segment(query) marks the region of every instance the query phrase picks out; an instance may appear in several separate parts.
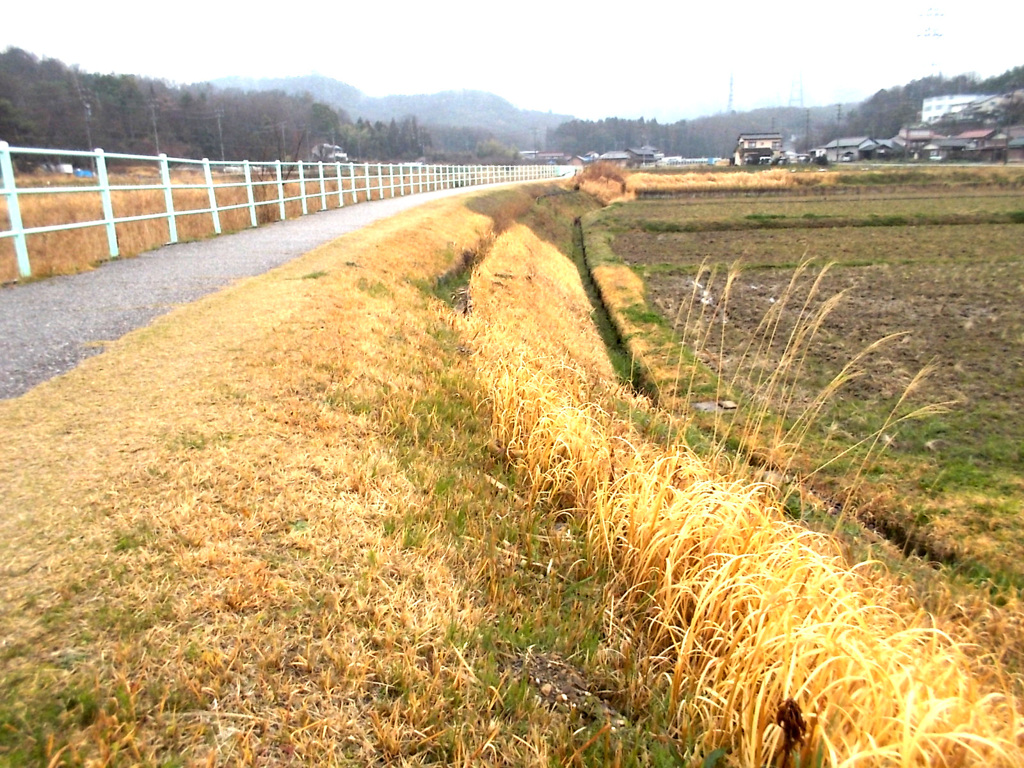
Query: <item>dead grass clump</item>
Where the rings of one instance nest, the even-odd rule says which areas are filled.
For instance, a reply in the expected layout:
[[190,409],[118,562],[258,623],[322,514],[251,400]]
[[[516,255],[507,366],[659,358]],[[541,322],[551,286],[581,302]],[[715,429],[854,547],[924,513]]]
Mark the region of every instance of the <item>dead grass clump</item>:
[[630,199],[634,196],[631,191],[626,178],[633,175],[625,170],[620,166],[614,163],[606,161],[598,161],[586,167],[576,178],[575,187],[584,191],[606,204],[619,200]]

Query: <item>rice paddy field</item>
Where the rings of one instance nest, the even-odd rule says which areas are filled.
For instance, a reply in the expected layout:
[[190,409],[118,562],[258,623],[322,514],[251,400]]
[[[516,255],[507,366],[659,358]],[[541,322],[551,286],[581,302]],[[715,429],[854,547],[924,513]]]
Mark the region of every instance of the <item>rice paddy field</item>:
[[[752,408],[769,407],[794,422],[812,404],[815,415],[801,432],[802,451],[790,451],[789,468],[835,504],[849,497],[848,511],[927,558],[947,563],[960,574],[998,590],[1024,588],[1024,414],[1017,401],[1024,384],[1024,195],[1020,190],[951,186],[939,192],[914,188],[849,198],[747,197],[632,201],[609,207],[588,229],[644,280],[646,305],[693,347],[713,371],[735,385],[732,395]],[[759,385],[786,363],[786,386],[775,391],[772,403],[758,402]],[[785,350],[799,325],[813,321],[813,333],[794,360]],[[817,398],[838,376],[844,381],[822,404]],[[894,420],[921,407],[927,411],[898,423]],[[857,355],[883,338],[885,342],[859,360]]]
[[[865,561],[841,539],[796,518],[779,488],[701,440],[705,423],[661,389],[647,393],[616,371],[599,327],[592,276],[607,296],[644,288],[632,269],[580,259],[580,222],[591,246],[601,203],[584,189],[547,183],[434,202],[328,244],[282,267],[171,312],[59,377],[0,407],[0,765],[700,766],[724,767],[1018,766],[1024,763],[1021,607],[1011,594],[998,605],[985,590],[966,591],[879,539],[888,567]],[[680,342],[663,316],[638,307],[630,316]],[[649,371],[658,370],[650,343],[634,358]],[[701,270],[678,264],[663,270],[676,280]],[[711,371],[713,344],[691,355]]]

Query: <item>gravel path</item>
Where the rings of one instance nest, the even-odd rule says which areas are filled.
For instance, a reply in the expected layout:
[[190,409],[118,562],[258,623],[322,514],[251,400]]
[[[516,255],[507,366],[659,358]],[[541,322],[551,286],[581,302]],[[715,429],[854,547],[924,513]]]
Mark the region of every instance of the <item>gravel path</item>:
[[466,192],[456,188],[339,208],[206,240],[168,246],[127,259],[107,262],[95,270],[0,289],[0,399],[15,398],[40,383],[74,368],[82,360],[103,351],[100,342],[114,340],[176,307],[220,289],[240,278],[261,274],[342,235],[428,201]]

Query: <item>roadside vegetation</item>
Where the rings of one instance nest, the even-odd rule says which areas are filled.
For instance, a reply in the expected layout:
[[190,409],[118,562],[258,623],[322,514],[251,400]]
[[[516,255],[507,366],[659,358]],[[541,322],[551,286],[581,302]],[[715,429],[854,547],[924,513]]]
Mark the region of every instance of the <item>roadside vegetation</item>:
[[[285,198],[285,219],[302,215],[301,194],[305,193],[307,210],[318,211],[390,196],[392,183],[397,194],[424,182],[421,178],[409,175],[383,178],[384,190],[377,189],[378,178],[370,182],[362,166],[356,165],[350,175],[333,178],[307,178],[303,183],[294,178],[285,179],[279,192],[274,173],[258,166],[253,176],[257,220],[260,225],[281,219],[279,196]],[[103,225],[27,235],[33,278],[84,272],[109,259],[109,244],[104,226]],[[36,187],[58,186],[72,190],[58,194],[21,195],[20,212],[24,228],[104,220],[100,191],[74,191],[77,184],[64,175],[36,173],[23,177],[19,183]],[[176,228],[180,242],[214,236],[213,218],[210,213],[193,213],[211,207],[202,172],[174,171],[172,199]],[[168,207],[162,190],[117,190],[118,186],[161,184],[157,166],[122,167],[110,174],[112,210],[115,218],[165,214]],[[215,193],[221,232],[233,232],[252,227],[244,178],[241,174],[218,174]],[[166,215],[151,219],[117,223],[116,228],[121,259],[161,247],[170,240]],[[0,239],[0,284],[19,280],[13,237]],[[0,199],[0,221],[7,222],[7,201]],[[94,179],[83,183],[95,188]],[[198,188],[182,188],[191,184]]]
[[[590,258],[590,221],[600,205],[587,187],[623,190],[610,174],[567,185],[536,185],[431,204],[326,245],[286,266],[175,311],[62,376],[1,405],[0,530],[5,598],[0,604],[0,762],[49,765],[320,764],[383,765],[1019,765],[1024,759],[1024,724],[1012,600],[1001,608],[932,576],[909,577],[883,540],[891,568],[862,563],[848,543],[793,519],[783,494],[709,439],[704,423],[677,410],[661,383],[680,380],[681,363],[655,354],[673,328],[643,300],[643,282],[610,252]],[[645,392],[612,367],[579,268],[594,277],[615,316],[611,277],[636,294],[617,336],[654,390]],[[703,365],[699,386],[723,393],[713,366]],[[568,259],[579,242],[581,220],[588,252]]]

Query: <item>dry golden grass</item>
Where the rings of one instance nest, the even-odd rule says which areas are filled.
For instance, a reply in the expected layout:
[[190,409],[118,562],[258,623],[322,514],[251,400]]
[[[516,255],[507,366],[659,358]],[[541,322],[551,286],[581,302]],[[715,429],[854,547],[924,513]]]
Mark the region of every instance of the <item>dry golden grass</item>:
[[629,191],[671,192],[686,191],[700,192],[734,190],[747,190],[751,191],[795,188],[811,186],[834,186],[838,178],[835,173],[794,172],[780,168],[755,172],[742,171],[730,172],[696,172],[661,174],[639,172],[628,174],[626,185]]
[[631,172],[611,162],[600,161],[587,166],[576,178],[575,187],[584,191],[606,205],[615,201],[631,199],[635,196],[629,187],[627,179],[631,177]]
[[[5,728],[24,728],[20,746],[47,761],[59,752],[67,762],[160,762],[155,755],[179,755],[182,760],[248,764],[289,759],[371,761],[415,738],[415,725],[390,723],[382,706],[367,706],[401,674],[459,688],[471,679],[457,647],[438,643],[451,626],[471,629],[481,621],[481,608],[445,570],[444,555],[428,538],[416,549],[382,533],[383,524],[422,502],[423,492],[398,465],[392,438],[383,428],[387,409],[409,408],[443,364],[429,331],[437,321],[407,278],[441,272],[448,246],[474,243],[484,223],[449,204],[352,237],[298,263],[188,307],[123,340],[79,369],[0,406],[3,432],[23,444],[20,452],[5,450],[3,536],[5,575],[3,663]],[[66,701],[67,713],[53,723],[59,741],[32,743],[35,717],[53,701]],[[428,649],[442,676],[421,667]]]
[[[589,304],[572,266],[549,244],[517,225],[495,238],[489,219],[448,200],[384,222],[169,315],[23,397],[0,404],[0,558],[4,563],[0,624],[0,759],[16,764],[265,764],[646,765],[685,759],[697,764],[721,747],[728,765],[782,765],[784,752],[822,753],[822,765],[1019,765],[1024,747],[1019,706],[997,664],[983,674],[890,583],[846,566],[829,541],[783,521],[766,487],[731,479],[687,451],[649,444],[615,408],[654,413],[653,405],[619,389],[589,318]],[[474,311],[465,318],[431,296],[432,284],[462,253],[492,244],[470,280]],[[783,735],[801,716],[808,724],[805,745]]]

